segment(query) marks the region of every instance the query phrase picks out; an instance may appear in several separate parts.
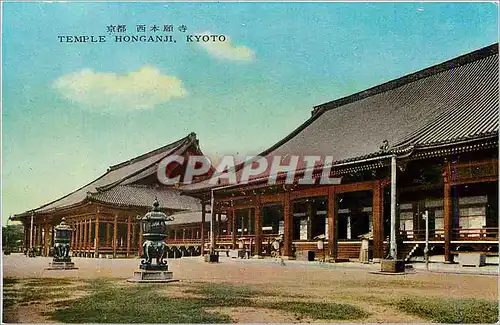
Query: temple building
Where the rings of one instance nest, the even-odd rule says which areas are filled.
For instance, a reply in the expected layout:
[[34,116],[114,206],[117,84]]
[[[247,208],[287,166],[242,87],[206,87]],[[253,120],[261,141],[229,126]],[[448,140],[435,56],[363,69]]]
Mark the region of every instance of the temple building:
[[[71,245],[74,256],[94,257],[105,256],[135,256],[141,252],[142,235],[137,216],[142,216],[149,211],[153,202],[156,198],[164,212],[170,215],[185,211],[199,211],[201,207],[199,200],[189,196],[182,196],[177,186],[168,186],[160,183],[157,176],[158,164],[168,155],[178,155],[186,158],[192,155],[202,155],[195,133],[191,133],[184,138],[160,148],[116,165],[109,167],[105,174],[90,183],[63,197],[33,210],[14,216],[13,220],[21,221],[24,226],[24,249],[32,247],[45,256],[49,255],[53,243],[54,226],[60,223],[63,217],[74,230]],[[171,177],[184,174],[182,170],[169,170]],[[200,232],[194,235],[201,237]]]
[[[340,184],[322,185],[319,180],[325,166],[317,166],[312,173],[317,183],[309,185],[298,184],[306,169],[296,172],[294,182],[286,183],[284,174],[275,175],[278,181],[270,186],[267,177],[255,177],[245,184],[212,184],[206,175],[190,185],[166,186],[159,183],[156,174],[159,161],[171,153],[185,156],[202,154],[194,135],[110,168],[103,176],[67,196],[36,209],[14,216],[25,225],[26,244],[32,242],[48,255],[52,234],[52,227],[64,217],[75,229],[72,246],[74,254],[82,256],[118,255],[131,256],[139,253],[141,235],[135,216],[145,214],[156,196],[165,212],[176,219],[169,224],[168,244],[172,252],[181,251],[183,255],[196,255],[205,253],[211,243],[217,251],[243,247],[253,256],[272,255],[275,238],[282,240],[279,254],[291,258],[307,251],[316,251],[317,256],[324,253],[332,260],[359,258],[362,237],[372,239],[372,258],[387,257],[390,231],[391,204],[395,205],[398,255],[406,260],[422,251],[425,237],[424,213],[428,215],[431,254],[444,256],[444,261],[452,261],[455,254],[462,250],[478,250],[498,255],[498,43],[487,47],[357,93],[313,107],[310,118],[291,133],[259,155],[271,160],[275,156],[333,156],[334,160],[329,168],[329,176],[341,178]],[[324,239],[324,252],[319,251],[317,244],[319,238]],[[30,221],[34,219],[34,233],[30,238]],[[391,196],[391,183],[396,185],[396,196]],[[238,165],[235,172],[240,178],[243,165]],[[391,179],[394,160],[396,167],[396,177]],[[184,166],[180,165],[172,173],[181,173]],[[210,240],[210,222],[213,227],[213,241]]]
[[[326,238],[324,248],[331,259],[359,258],[362,235],[373,239],[373,258],[387,257],[391,200],[391,161],[396,159],[396,204],[398,257],[406,259],[422,251],[425,235],[424,212],[429,216],[431,254],[442,255],[449,262],[459,250],[479,250],[498,255],[498,43],[490,46],[343,98],[314,107],[311,117],[290,134],[261,154],[265,157],[299,155],[334,156],[330,176],[342,177],[339,185],[300,185],[297,180],[302,174],[296,174],[294,184],[284,184],[284,177],[278,177],[277,185],[269,185],[266,177],[252,179],[248,184],[215,186],[206,181],[182,187],[184,194],[200,198],[203,210],[209,205],[212,192],[216,201],[211,221],[228,220],[217,227],[216,248],[235,247],[242,241],[257,256],[269,254],[271,241],[279,235],[283,240],[282,255],[294,258],[300,251],[317,251],[317,238]],[[321,170],[317,169],[312,174],[319,178]]]

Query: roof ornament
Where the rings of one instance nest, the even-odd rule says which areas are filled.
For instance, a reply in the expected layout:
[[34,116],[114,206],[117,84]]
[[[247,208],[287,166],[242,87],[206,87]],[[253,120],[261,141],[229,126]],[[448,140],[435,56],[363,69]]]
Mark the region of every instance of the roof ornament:
[[389,148],[389,145],[388,140],[384,140],[382,143],[383,145],[379,147],[380,151],[384,152],[388,152]]
[[159,207],[160,205],[158,201],[157,197],[155,197],[155,201],[153,203],[153,210],[151,210],[156,212],[160,211]]

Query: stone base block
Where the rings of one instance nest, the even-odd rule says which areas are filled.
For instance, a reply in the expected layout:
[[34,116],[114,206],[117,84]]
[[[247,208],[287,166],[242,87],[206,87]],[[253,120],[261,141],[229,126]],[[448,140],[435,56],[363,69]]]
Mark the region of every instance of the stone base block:
[[403,260],[382,259],[381,262],[381,272],[397,273],[404,272],[405,270],[405,264],[404,260]]
[[138,267],[142,270],[149,271],[168,271],[168,266],[167,264],[163,265],[149,264],[142,264]]
[[169,271],[146,271],[140,270],[134,272],[133,278],[127,280],[128,282],[149,283],[163,283],[179,281],[173,279],[173,272]]
[[486,255],[482,253],[466,252],[460,252],[459,255],[459,263],[461,266],[465,266],[480,267],[486,265]]
[[78,267],[75,267],[74,263],[72,262],[51,262],[50,264],[49,262],[49,267],[45,269],[48,270],[65,270],[78,269]]
[[340,263],[349,262],[351,261],[347,258],[332,258],[326,257],[326,262],[331,263]]
[[204,258],[205,262],[214,263],[218,263],[219,261],[219,255],[215,254],[208,254],[204,256]]

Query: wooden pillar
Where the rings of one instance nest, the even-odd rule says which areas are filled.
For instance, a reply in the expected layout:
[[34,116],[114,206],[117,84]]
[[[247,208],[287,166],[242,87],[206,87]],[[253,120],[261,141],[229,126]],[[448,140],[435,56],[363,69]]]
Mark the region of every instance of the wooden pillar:
[[308,240],[312,240],[312,226],[313,210],[312,203],[313,202],[309,201],[307,203],[307,212],[308,220],[307,218],[308,223],[307,234],[307,238]]
[[43,228],[41,224],[40,223],[37,227],[38,231],[37,232],[37,246],[40,247],[42,246],[42,230]]
[[201,230],[200,228],[201,234],[201,253],[202,257],[204,255],[205,239],[204,232],[205,234],[205,229],[206,211],[206,205],[204,201],[202,201],[202,211]]
[[283,196],[283,200],[282,205],[283,203],[284,223],[284,240],[283,255],[289,257],[293,257],[292,249],[293,233],[293,223],[292,212],[293,214],[290,198],[290,192],[285,192]]
[[93,241],[92,232],[92,219],[89,219],[88,224],[88,240],[87,245],[88,257],[92,256],[91,255],[91,249]]
[[236,243],[236,211],[233,207],[230,211],[231,211],[231,232],[232,248],[235,249],[237,248]]
[[216,211],[215,204],[215,200],[213,196],[211,200],[212,200],[213,204],[211,204],[211,225],[210,230],[211,234],[210,239],[210,253],[213,254],[215,253],[216,245],[216,214],[215,209]]
[[261,256],[262,252],[262,243],[261,234],[262,230],[261,221],[261,210],[260,197],[256,197],[255,216],[254,224],[255,242],[255,248],[254,255],[257,257]]
[[[76,241],[75,232],[75,224],[71,224],[72,231],[71,236],[70,247],[71,245],[71,250],[74,250],[75,246],[75,239]],[[53,231],[53,236],[55,236],[54,232]]]
[[75,222],[75,230],[74,234],[75,238],[74,250],[77,251],[79,247],[80,235],[80,224],[77,220],[77,222]]
[[135,223],[131,223],[131,228],[132,230],[131,235],[132,239],[131,240],[131,247],[137,247],[137,242],[136,244],[137,236],[136,229],[136,225]]
[[337,215],[336,198],[335,187],[331,186],[328,190],[328,240],[329,254],[331,258],[336,259],[338,256],[338,251],[337,228]]
[[217,226],[215,227],[216,229],[216,235],[217,237],[221,236],[222,233],[221,228],[222,223],[221,220],[221,214],[220,211],[217,215]]
[[143,229],[140,223],[139,224],[139,234],[138,251],[138,255],[141,256],[142,256],[142,252],[143,236]]
[[383,219],[383,188],[380,181],[376,181],[373,188],[372,197],[372,214],[373,236],[373,258],[384,258],[383,245],[384,234]]
[[44,256],[48,256],[49,255],[50,245],[50,226],[49,222],[46,222],[44,226],[44,245],[43,254]]
[[112,246],[111,239],[111,223],[107,222],[106,223],[106,246],[108,247]]
[[79,251],[81,247],[82,237],[83,239],[82,229],[82,225],[80,220],[77,225],[78,229],[78,235],[77,250]]
[[74,242],[73,249],[75,252],[78,248],[79,240],[79,223],[78,221],[74,223],[75,230],[73,234],[74,236]]
[[99,232],[100,226],[99,219],[99,215],[96,216],[95,227],[95,231],[94,252],[94,256],[95,258],[99,258],[99,249],[100,243]]
[[26,252],[29,247],[29,225],[28,227],[27,223],[23,223],[24,227],[24,233],[23,248]]
[[27,228],[26,223],[23,222],[23,246],[22,244],[23,251],[26,251],[28,247],[27,243],[29,242],[27,241],[28,235],[28,226]]
[[82,247],[83,239],[83,224],[81,220],[78,224],[78,234],[79,232],[78,239],[78,251],[80,251]]
[[117,224],[118,219],[118,215],[115,215],[114,219],[113,230],[113,258],[116,258],[117,247],[118,233],[118,222]]
[[445,166],[445,170],[443,175],[444,179],[443,207],[444,227],[444,244],[445,262],[453,262],[453,257],[451,253],[451,246],[452,224],[451,201],[451,190],[450,181],[451,171],[450,164],[448,161]]
[[83,241],[81,249],[82,249],[83,253],[85,253],[86,248],[88,240],[88,229],[87,222],[88,221],[84,220],[82,226],[83,224]]
[[131,242],[131,218],[132,217],[128,216],[127,221],[127,250],[126,255],[128,258],[130,254]]
[[[247,233],[250,234],[251,234],[252,222],[252,208],[249,208],[248,211],[247,229]],[[255,230],[254,233],[255,235]]]

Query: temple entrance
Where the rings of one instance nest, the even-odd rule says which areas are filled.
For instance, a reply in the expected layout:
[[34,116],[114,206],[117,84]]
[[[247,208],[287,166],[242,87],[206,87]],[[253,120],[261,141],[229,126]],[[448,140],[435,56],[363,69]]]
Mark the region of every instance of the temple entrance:
[[323,235],[327,236],[328,223],[327,212],[327,197],[311,197],[313,198],[308,198],[297,200],[293,202],[293,240],[312,240],[319,235]]
[[372,224],[372,191],[359,191],[355,192],[343,193],[338,195],[338,207],[337,214],[338,226],[337,224],[338,232],[338,240],[359,240],[359,236],[372,232],[373,229]]
[[264,206],[262,209],[262,235],[269,236],[280,235],[284,234],[284,220],[283,209],[281,204],[276,205]]

